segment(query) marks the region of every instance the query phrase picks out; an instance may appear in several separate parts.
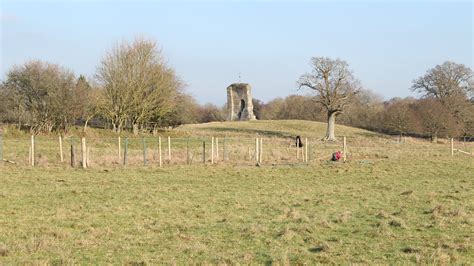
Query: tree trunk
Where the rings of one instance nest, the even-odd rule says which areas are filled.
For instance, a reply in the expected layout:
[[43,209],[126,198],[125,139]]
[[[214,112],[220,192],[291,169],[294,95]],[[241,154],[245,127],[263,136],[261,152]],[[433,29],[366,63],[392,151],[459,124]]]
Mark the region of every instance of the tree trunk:
[[433,143],[437,143],[437,135],[435,134],[434,133],[431,137],[431,142]]
[[88,117],[85,121],[83,129],[83,133],[86,133],[87,126],[88,126],[89,119]]
[[327,131],[324,140],[330,141],[334,141],[336,140],[334,130],[335,132],[335,121],[337,113],[338,112],[334,112],[328,111],[328,112]]
[[123,122],[124,121],[120,120],[117,126],[117,132],[119,135],[122,131],[123,127]]
[[49,123],[48,125],[47,123],[47,132],[50,133],[52,132],[54,125],[53,127],[53,123]]
[[137,123],[133,123],[132,128],[133,126],[133,133],[136,137],[139,133],[139,125]]

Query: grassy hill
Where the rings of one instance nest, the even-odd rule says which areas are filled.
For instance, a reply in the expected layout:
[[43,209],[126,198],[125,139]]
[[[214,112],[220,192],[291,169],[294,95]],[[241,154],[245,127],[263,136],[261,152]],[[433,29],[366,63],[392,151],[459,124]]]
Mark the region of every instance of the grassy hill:
[[[259,120],[257,121],[245,121],[223,122],[213,122],[201,124],[192,124],[181,126],[176,130],[186,132],[191,135],[214,135],[219,137],[228,136],[244,136],[251,137],[257,135],[267,137],[293,137],[298,135],[310,138],[321,138],[325,135],[326,129],[326,123],[300,120]],[[336,136],[365,137],[383,136],[383,135],[362,129],[340,125],[336,125]]]
[[[326,128],[326,123],[322,122],[299,120],[259,120],[257,121],[213,122],[198,124],[189,124],[180,126],[174,129],[164,130],[159,131],[158,135],[162,136],[181,137],[193,136],[200,137],[206,136],[225,137],[253,137],[257,136],[264,137],[292,137],[299,135],[303,137],[320,139],[325,136]],[[350,138],[355,138],[378,137],[385,138],[388,136],[362,129],[336,124],[336,136],[346,136]],[[3,125],[3,136],[7,138],[28,138],[30,133],[26,131],[18,131],[14,125]],[[95,128],[88,128],[85,136],[95,138],[112,138],[118,135],[111,130]],[[69,128],[68,136],[83,136],[82,127]],[[128,131],[123,131],[120,135],[123,137],[137,137]],[[46,137],[52,135],[56,136],[57,133],[39,134]],[[140,136],[148,136],[152,134],[140,134]]]

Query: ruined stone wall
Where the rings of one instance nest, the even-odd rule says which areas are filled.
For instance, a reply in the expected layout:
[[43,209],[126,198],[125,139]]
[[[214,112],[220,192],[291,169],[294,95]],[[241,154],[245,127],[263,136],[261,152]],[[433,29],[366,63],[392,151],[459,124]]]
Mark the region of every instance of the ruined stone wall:
[[253,106],[251,92],[251,85],[244,83],[235,83],[227,87],[227,121],[239,121],[256,120],[253,110]]

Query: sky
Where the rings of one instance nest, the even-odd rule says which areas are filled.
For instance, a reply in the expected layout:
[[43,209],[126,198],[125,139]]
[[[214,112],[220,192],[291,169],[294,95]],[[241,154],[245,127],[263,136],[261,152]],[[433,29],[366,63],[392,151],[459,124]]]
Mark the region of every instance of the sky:
[[293,94],[306,94],[310,91],[298,90],[296,82],[300,76],[310,70],[309,58],[322,56],[342,59],[348,62],[355,76],[365,89],[370,89],[385,98],[415,96],[410,90],[411,82],[429,69],[448,60],[473,68],[473,3],[469,1],[343,1],[133,1],[18,1],[0,0],[0,54],[1,60],[0,79],[4,80],[9,69],[14,65],[21,65],[29,60],[38,59],[59,64],[79,74],[92,78],[105,53],[118,43],[141,37],[155,40],[159,45],[168,63],[186,84],[186,90],[201,103],[225,104],[226,98],[226,86],[239,81],[251,84],[253,97],[265,101]]

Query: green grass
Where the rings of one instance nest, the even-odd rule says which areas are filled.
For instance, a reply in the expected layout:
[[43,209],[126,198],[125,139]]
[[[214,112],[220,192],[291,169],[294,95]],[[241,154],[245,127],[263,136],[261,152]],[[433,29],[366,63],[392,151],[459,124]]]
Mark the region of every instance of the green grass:
[[278,167],[176,166],[161,169],[151,168],[73,170],[60,168],[22,168],[6,165],[0,167],[0,264],[37,263],[117,263],[230,263],[336,263],[351,262],[374,263],[472,263],[474,256],[472,240],[474,203],[472,174],[474,166],[470,157],[443,157],[413,160],[385,160],[342,163],[324,163],[310,166]]
[[[60,165],[56,136],[38,136],[36,145],[38,167],[27,167],[29,138],[26,134],[7,132],[3,139],[3,156],[18,164],[0,163],[0,264],[113,264],[160,263],[265,264],[276,263],[283,264],[346,263],[446,263],[469,264],[474,261],[472,234],[474,230],[474,157],[461,154],[450,155],[449,144],[445,139],[436,144],[408,137],[404,143],[397,143],[392,137],[350,127],[336,126],[336,135],[348,137],[348,163],[328,163],[331,152],[341,148],[341,141],[327,144],[320,141],[325,131],[325,123],[302,121],[252,121],[187,125],[160,135],[173,137],[173,164],[166,163],[166,142],[163,138],[164,168],[157,168],[156,137],[147,136],[149,165],[142,167],[142,138],[129,137],[129,167],[123,167],[117,157],[117,137],[108,132],[92,129],[87,137],[92,159],[91,170],[73,169],[68,166],[68,147],[72,138],[65,140],[66,161]],[[210,155],[210,136],[220,137],[221,156],[225,136],[230,161],[203,165],[201,161],[202,139],[206,138],[207,160]],[[309,165],[295,159],[295,148],[290,145],[295,134],[310,139]],[[263,167],[255,167],[255,160],[249,156],[257,136],[264,138]],[[191,137],[192,165],[185,165],[187,136]],[[456,142],[454,147],[473,152],[473,144]]]

